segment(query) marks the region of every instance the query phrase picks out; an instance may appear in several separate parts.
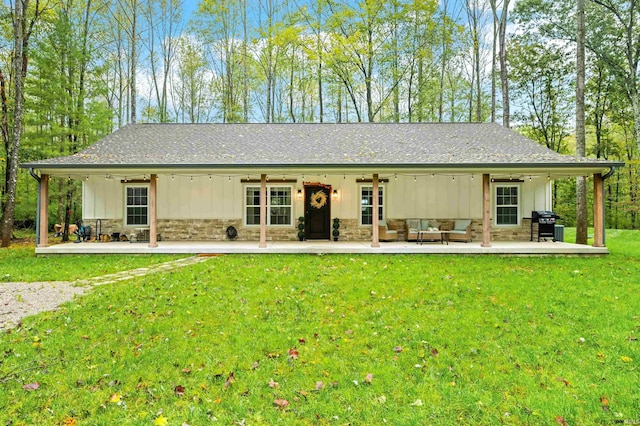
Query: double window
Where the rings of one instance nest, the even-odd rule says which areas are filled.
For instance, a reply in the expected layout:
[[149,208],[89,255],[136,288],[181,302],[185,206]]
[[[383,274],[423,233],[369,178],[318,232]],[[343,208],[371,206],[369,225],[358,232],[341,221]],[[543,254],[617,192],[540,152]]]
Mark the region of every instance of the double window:
[[501,226],[519,225],[520,221],[520,186],[516,185],[495,185],[495,215],[496,225]]
[[[267,186],[267,216],[266,225],[292,225],[292,187],[288,186]],[[247,186],[245,190],[245,225],[260,225],[260,186]]]
[[[361,206],[360,225],[373,225],[373,200],[374,194],[372,186],[361,186],[360,191]],[[384,186],[378,186],[378,220],[384,220]]]
[[145,185],[143,186],[125,186],[125,210],[126,226],[148,226],[149,222],[149,199],[148,195],[149,187]]

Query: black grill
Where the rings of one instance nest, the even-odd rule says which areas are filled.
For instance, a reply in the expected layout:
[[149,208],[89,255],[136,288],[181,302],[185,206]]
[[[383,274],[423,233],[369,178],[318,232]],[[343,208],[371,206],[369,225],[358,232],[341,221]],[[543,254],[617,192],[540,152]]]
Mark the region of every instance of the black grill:
[[554,212],[550,211],[532,211],[531,232],[531,241],[533,241],[534,229],[534,224],[537,224],[537,238],[539,243],[541,238],[545,239],[550,237],[555,242],[555,228],[556,220],[560,218]]

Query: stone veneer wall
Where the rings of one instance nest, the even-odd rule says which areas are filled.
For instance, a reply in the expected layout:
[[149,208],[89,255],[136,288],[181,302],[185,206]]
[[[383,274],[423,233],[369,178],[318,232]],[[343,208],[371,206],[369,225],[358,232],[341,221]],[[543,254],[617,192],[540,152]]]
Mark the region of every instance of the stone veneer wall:
[[[190,219],[186,220],[158,219],[158,231],[162,240],[169,241],[194,240],[206,241],[210,240],[217,241],[226,240],[226,230],[228,226],[234,226],[238,231],[238,241],[258,241],[260,236],[259,227],[244,227],[241,219],[230,220],[214,219]],[[369,241],[372,237],[372,227],[359,226],[359,219],[341,219],[339,241]],[[491,240],[500,241],[530,241],[530,219],[524,219],[520,227],[491,228]],[[267,241],[297,241],[297,225],[278,227],[267,227]],[[115,232],[123,233],[125,230],[122,219],[101,219],[101,233],[110,235]],[[406,240],[405,219],[387,219],[389,229],[398,230],[398,239],[402,241]],[[472,240],[479,242],[482,238],[482,220],[472,220]],[[435,219],[444,227],[452,228],[455,221],[448,219]],[[91,226],[93,235],[97,234],[96,221],[85,221],[87,225]],[[134,228],[127,228],[127,235],[131,234]],[[537,234],[537,231],[534,224],[534,241]]]
[[[530,241],[530,231],[531,219],[523,219],[520,227],[492,227],[491,232],[491,240],[500,241]],[[398,231],[398,239],[402,241],[406,240],[405,219],[389,219],[387,222],[390,229]],[[482,241],[482,219],[473,219],[471,225],[471,235],[473,241]],[[434,219],[445,229],[452,229],[454,225],[455,220],[447,219]],[[534,236],[538,234],[534,224]]]
[[91,230],[91,235],[97,237],[98,233],[110,235],[115,232],[122,233],[124,230],[123,222],[122,219],[100,219],[100,225],[98,225],[98,221],[94,220],[87,220],[83,221],[84,225],[90,226]]

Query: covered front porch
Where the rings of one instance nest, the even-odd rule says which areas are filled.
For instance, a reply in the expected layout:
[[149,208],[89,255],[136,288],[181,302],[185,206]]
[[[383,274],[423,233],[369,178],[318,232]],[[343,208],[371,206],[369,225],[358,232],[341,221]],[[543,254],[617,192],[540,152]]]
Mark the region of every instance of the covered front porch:
[[36,255],[73,254],[192,254],[205,255],[228,254],[446,254],[479,255],[484,254],[526,256],[563,255],[605,255],[609,253],[608,248],[560,242],[543,241],[539,242],[519,241],[493,241],[490,247],[482,246],[481,241],[465,242],[451,242],[447,244],[432,242],[421,244],[403,241],[395,242],[381,242],[378,247],[372,247],[371,241],[267,241],[264,247],[260,247],[253,241],[160,241],[154,248],[144,243],[114,242],[105,243],[97,242],[68,243],[36,248]]

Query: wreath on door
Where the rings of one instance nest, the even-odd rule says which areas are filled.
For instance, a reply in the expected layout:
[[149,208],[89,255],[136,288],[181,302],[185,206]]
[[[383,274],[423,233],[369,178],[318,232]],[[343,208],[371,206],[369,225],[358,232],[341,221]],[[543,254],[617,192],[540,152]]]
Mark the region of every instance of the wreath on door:
[[310,195],[310,205],[315,208],[319,209],[326,205],[327,201],[327,196],[325,192],[323,191],[318,191]]

